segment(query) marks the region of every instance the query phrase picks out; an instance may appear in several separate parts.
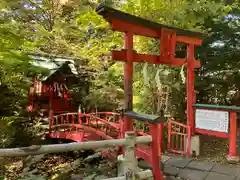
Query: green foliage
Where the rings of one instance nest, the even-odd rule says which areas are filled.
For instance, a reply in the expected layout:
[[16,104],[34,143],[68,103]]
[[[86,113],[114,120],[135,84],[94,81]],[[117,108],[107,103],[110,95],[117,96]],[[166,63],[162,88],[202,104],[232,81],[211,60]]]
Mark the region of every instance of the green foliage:
[[[28,43],[28,31],[25,31],[24,24],[17,17],[16,19],[13,12],[9,7],[12,2],[4,2],[0,1],[0,32],[1,36],[0,41],[0,104],[0,140],[1,138],[0,145],[2,147],[7,147],[11,145],[16,140],[16,132],[21,131],[20,134],[24,134],[25,129],[21,128],[21,126],[15,124],[19,119],[19,115],[25,115],[25,107],[27,104],[27,96],[28,90],[33,74],[43,73],[43,69],[35,67],[31,64],[31,60],[26,54],[27,50],[32,49],[25,45],[30,43]],[[21,139],[20,143],[21,142],[25,139]]]
[[12,117],[14,116],[10,117],[1,117],[0,122],[1,131],[0,136],[1,139],[0,144],[1,147],[8,147],[12,142],[14,138],[15,133],[14,135],[16,129],[12,125],[13,122],[15,121],[16,117]]
[[239,20],[235,19],[225,19],[227,18],[216,21],[208,22],[207,26],[210,30],[211,35],[204,43],[201,51],[202,67],[199,74],[200,76],[198,80],[199,97],[206,102],[214,103],[227,104],[239,104],[239,88],[240,88],[238,80],[239,78],[239,55],[240,57],[239,48],[239,29],[240,27]]
[[21,105],[21,101],[26,101],[26,95],[28,86],[27,80],[27,76],[33,72],[37,73],[36,68],[31,66],[29,57],[25,55],[24,51],[19,51],[23,48],[24,40],[24,36],[20,30],[19,25],[16,21],[12,20],[6,20],[6,23],[3,18],[0,29],[0,32],[2,36],[0,42],[1,51],[0,52],[0,96],[1,100],[0,105],[1,106],[0,113],[2,116],[7,115],[12,115],[19,111]]
[[37,68],[31,65],[31,59],[25,54],[23,49],[24,43],[24,37],[18,29],[15,23],[11,24],[5,22],[0,29],[2,36],[0,44],[1,48],[0,57],[0,99],[1,97],[0,106],[1,106],[0,113],[2,116],[7,115],[11,115],[18,114],[21,108],[22,103],[26,102],[27,98],[27,93],[29,86],[29,77],[36,73],[41,73],[42,69]]

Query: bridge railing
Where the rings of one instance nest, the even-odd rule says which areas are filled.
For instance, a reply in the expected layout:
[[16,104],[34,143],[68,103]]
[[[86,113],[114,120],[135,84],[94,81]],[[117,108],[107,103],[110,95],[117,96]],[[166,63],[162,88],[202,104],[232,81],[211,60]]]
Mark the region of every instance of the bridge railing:
[[64,113],[66,114],[61,114],[53,117],[51,118],[49,123],[50,135],[51,135],[55,136],[51,138],[63,138],[70,139],[76,141],[84,141],[85,135],[90,132],[93,133],[97,134],[105,139],[116,139],[120,138],[120,127],[119,123],[112,122],[97,116],[94,114],[71,113]]
[[[135,145],[138,144],[145,144],[152,143],[152,136],[144,136],[136,137],[135,133],[133,132],[126,132],[125,135],[125,139],[109,140],[97,141],[93,141],[77,143],[58,144],[46,145],[35,145],[27,147],[16,148],[6,149],[0,149],[0,157],[7,156],[20,156],[35,155],[51,153],[65,152],[79,150],[85,150],[90,149],[103,148],[121,146],[125,146],[126,152],[125,150],[124,169],[124,176],[120,177],[117,178],[119,180],[128,179],[130,175],[131,177],[134,176],[136,180],[137,179],[146,179],[152,177],[152,171],[149,170],[140,172],[136,171],[137,169],[137,163],[135,152]],[[163,179],[159,177],[157,180],[161,180]],[[112,179],[107,179],[110,180]]]
[[[104,118],[95,113],[86,114],[80,113],[65,113],[53,117],[50,124],[52,125],[63,124],[74,124],[95,125],[93,124],[98,125],[108,124],[112,126],[117,129],[119,128],[119,125],[117,123],[121,120],[112,120],[115,118],[111,118],[109,121],[109,118],[104,117],[106,118]],[[118,114],[112,114],[114,113],[110,114],[110,115],[119,116],[121,116]],[[108,115],[107,113],[108,117],[109,117],[109,113]]]
[[96,112],[92,113],[87,113],[90,115],[96,116],[102,118],[102,119],[106,119],[107,121],[116,123],[120,123],[121,119],[121,115],[120,113],[110,112]]

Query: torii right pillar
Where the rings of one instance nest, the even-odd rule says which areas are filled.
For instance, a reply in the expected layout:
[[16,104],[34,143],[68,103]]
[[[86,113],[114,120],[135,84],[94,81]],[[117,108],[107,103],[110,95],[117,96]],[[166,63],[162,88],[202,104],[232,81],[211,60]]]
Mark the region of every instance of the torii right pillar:
[[187,92],[187,124],[191,127],[191,131],[190,134],[193,135],[195,130],[194,112],[193,105],[196,101],[196,97],[194,87],[195,76],[194,71],[194,59],[195,61],[194,52],[194,44],[188,44],[187,47],[187,82],[186,86]]
[[187,143],[187,149],[188,155],[192,155],[193,150],[194,151],[196,156],[200,155],[200,140],[199,136],[195,136],[195,115],[193,106],[196,102],[196,92],[194,88],[195,82],[194,62],[195,58],[194,53],[194,44],[187,44],[187,81],[186,85],[187,101],[187,125],[191,126],[190,127],[190,132],[188,132],[188,136],[190,136],[191,137],[187,138],[190,142]]

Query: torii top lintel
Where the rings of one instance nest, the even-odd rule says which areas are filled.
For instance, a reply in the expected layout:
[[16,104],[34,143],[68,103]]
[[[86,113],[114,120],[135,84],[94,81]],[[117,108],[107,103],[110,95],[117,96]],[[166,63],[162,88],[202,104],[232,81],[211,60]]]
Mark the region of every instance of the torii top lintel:
[[[160,39],[161,46],[160,47],[160,55],[158,56],[143,54],[134,53],[134,62],[149,62],[155,64],[166,64],[176,66],[180,66],[185,63],[185,59],[175,58],[175,53],[176,43],[179,42],[194,46],[199,46],[202,44],[202,40],[207,36],[199,32],[195,32],[178,28],[165,25],[161,24],[151,21],[129,14],[123,12],[101,4],[96,10],[97,13],[105,18],[109,22],[111,26],[114,31],[126,32],[130,32],[133,34],[138,35]],[[123,50],[124,51],[112,51],[112,55],[113,59],[122,61],[126,61],[127,52]],[[194,64],[195,69],[200,67],[200,61],[194,59]]]

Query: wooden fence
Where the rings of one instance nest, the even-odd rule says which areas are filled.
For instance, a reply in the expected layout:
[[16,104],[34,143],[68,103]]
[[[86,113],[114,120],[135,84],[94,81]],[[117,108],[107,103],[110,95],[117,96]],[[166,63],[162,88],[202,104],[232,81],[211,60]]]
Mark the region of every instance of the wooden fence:
[[36,155],[50,153],[65,152],[77,150],[103,148],[121,146],[125,146],[125,157],[123,162],[124,164],[124,172],[125,176],[107,179],[104,180],[123,180],[128,179],[126,180],[133,179],[137,180],[140,179],[145,179],[149,178],[153,176],[151,170],[141,171],[143,172],[138,172],[137,161],[135,153],[135,145],[138,144],[147,144],[152,142],[152,136],[144,136],[136,137],[135,132],[126,132],[125,135],[125,139],[108,140],[98,141],[94,141],[74,143],[61,144],[45,145],[35,145],[27,147],[18,148],[4,149],[0,149],[0,156],[19,156]]

